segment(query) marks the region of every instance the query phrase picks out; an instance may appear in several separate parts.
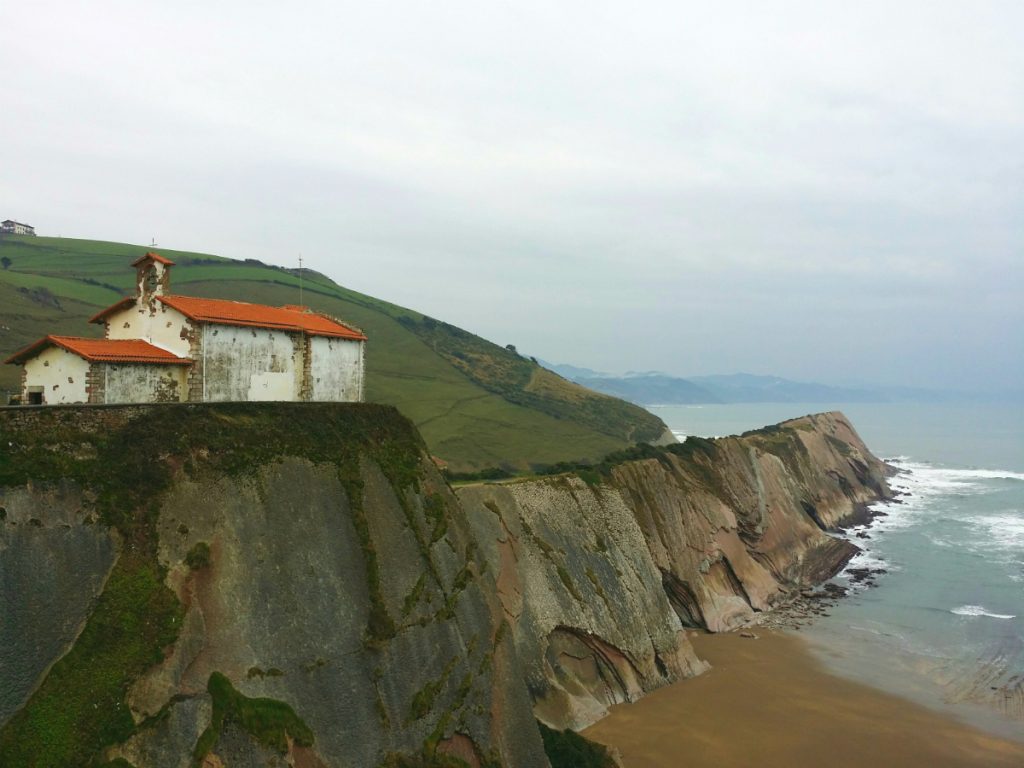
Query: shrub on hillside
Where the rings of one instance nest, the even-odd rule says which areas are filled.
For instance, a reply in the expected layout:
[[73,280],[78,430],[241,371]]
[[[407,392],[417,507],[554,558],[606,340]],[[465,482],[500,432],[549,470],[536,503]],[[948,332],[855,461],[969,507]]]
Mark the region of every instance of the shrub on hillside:
[[555,730],[538,721],[546,755],[553,768],[616,768],[617,764],[608,749],[602,745],[591,741],[571,730]]

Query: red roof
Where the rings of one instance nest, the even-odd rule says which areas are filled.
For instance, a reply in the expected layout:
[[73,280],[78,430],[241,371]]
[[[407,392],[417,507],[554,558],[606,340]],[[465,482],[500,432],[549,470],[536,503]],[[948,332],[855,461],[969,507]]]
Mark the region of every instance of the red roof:
[[[277,307],[226,300],[179,296],[156,296],[158,300],[196,321],[245,326],[270,328],[293,332],[303,332],[310,335],[326,336],[356,340],[366,340],[366,336],[357,330],[323,315],[295,305]],[[126,297],[90,318],[91,323],[103,322],[110,315],[135,303],[136,297]]]
[[168,266],[172,266],[176,263],[153,252],[149,252],[132,262],[132,266],[136,266],[147,259],[155,261]]
[[303,332],[309,335],[334,337],[355,340],[367,340],[362,333],[322,314],[286,307],[277,307],[226,300],[164,295],[155,297],[162,303],[175,309],[195,321],[233,325],[259,327],[295,332]]
[[59,346],[87,360],[99,362],[125,362],[187,365],[192,363],[191,359],[179,357],[170,352],[138,339],[113,340],[49,335],[7,358],[4,363],[19,364],[35,356],[48,346]]
[[123,298],[113,305],[101,311],[90,318],[89,323],[98,323],[102,321],[111,314],[124,308],[135,305],[136,297],[128,296]]

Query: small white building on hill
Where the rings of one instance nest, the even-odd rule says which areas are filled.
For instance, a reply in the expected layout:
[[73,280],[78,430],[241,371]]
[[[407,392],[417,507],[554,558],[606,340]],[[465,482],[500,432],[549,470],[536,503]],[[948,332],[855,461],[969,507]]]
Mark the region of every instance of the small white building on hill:
[[12,220],[8,219],[0,222],[0,234],[35,235],[35,230],[33,226]]
[[171,295],[169,291],[172,262],[152,252],[132,263],[137,269],[136,293],[95,315],[90,322],[105,324],[105,339],[48,336],[9,357],[5,362],[22,366],[22,404],[265,401],[361,401],[364,397],[366,337],[359,330],[302,306],[275,307],[233,301]]

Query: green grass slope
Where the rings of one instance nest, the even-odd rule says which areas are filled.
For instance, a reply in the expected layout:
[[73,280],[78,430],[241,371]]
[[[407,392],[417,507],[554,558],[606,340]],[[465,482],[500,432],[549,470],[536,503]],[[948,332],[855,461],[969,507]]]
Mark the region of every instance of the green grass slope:
[[[510,351],[463,330],[408,309],[346,289],[321,274],[303,271],[303,303],[361,327],[367,334],[368,400],[395,405],[418,426],[432,452],[461,472],[495,465],[519,469],[565,461],[596,460],[631,443],[656,441],[665,428],[660,420],[639,407],[573,384]],[[128,264],[149,249],[144,246],[63,238],[1,236],[0,263],[10,263],[0,271],[0,355],[5,356],[48,333],[100,336],[103,327],[86,323],[89,316],[131,292],[134,273]],[[298,271],[240,260],[159,248],[161,254],[177,262],[171,277],[173,293],[279,305],[298,302]],[[0,392],[17,390],[20,368],[0,365]]]

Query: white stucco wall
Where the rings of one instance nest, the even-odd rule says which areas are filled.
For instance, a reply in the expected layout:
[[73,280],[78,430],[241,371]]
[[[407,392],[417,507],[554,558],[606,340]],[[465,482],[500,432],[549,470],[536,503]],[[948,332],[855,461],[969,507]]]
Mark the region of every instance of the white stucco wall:
[[183,402],[187,399],[187,383],[188,367],[180,365],[136,364],[102,364],[100,371],[104,378],[105,403],[115,403]]
[[158,302],[148,303],[137,300],[135,305],[119,311],[106,318],[108,339],[142,339],[152,344],[182,357],[189,357],[192,324],[183,314]]
[[34,387],[43,387],[43,404],[83,403],[89,402],[86,390],[89,362],[65,349],[57,347],[49,347],[35,357],[27,361],[24,366],[26,374],[24,397],[28,403],[27,393]]
[[348,401],[357,402],[363,400],[363,360],[365,344],[363,342],[333,338],[315,336],[310,339],[311,361],[310,367],[311,377],[311,399],[315,401]]
[[297,352],[291,334],[266,329],[212,324],[204,324],[202,328],[201,356],[204,373],[204,399],[211,402],[226,401],[290,401],[298,399],[301,386],[302,365],[301,352]]

